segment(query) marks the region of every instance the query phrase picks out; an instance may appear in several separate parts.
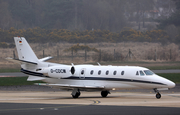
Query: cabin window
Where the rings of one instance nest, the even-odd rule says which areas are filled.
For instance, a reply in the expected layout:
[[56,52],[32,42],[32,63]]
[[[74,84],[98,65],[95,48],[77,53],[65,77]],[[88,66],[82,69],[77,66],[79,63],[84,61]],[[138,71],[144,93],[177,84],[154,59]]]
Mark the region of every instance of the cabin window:
[[99,76],[101,74],[101,70],[99,70],[98,73]]
[[117,73],[117,71],[115,71],[114,70],[113,75],[116,75]]
[[90,73],[92,75],[94,72],[92,69]]
[[137,70],[136,75],[139,75],[139,72]]
[[145,75],[142,70],[141,72],[140,70],[140,75],[143,76]]
[[123,72],[122,70],[121,75],[124,75],[124,71]]
[[82,70],[81,73],[82,76],[84,74],[84,70]]
[[106,72],[106,75],[110,74],[109,73],[108,69]]
[[148,70],[144,70],[144,73],[147,75],[153,75],[154,73],[152,71]]

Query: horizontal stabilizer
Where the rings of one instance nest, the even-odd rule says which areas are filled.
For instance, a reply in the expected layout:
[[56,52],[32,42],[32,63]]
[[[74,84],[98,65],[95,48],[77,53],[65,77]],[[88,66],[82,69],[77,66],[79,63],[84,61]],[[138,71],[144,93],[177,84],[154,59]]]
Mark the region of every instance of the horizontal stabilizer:
[[37,65],[37,63],[23,60],[16,59],[10,58],[5,58],[8,60],[15,63],[21,64],[22,63],[26,63],[30,64]]
[[39,85],[46,86],[56,87],[69,88],[80,88],[93,89],[104,89],[104,86],[88,86],[76,85],[62,84],[55,84],[41,83],[35,83],[35,85]]
[[50,57],[46,57],[38,60],[43,62],[51,59],[54,57],[48,56]]
[[28,81],[35,81],[42,80],[46,79],[46,78],[34,76],[29,76],[27,80]]

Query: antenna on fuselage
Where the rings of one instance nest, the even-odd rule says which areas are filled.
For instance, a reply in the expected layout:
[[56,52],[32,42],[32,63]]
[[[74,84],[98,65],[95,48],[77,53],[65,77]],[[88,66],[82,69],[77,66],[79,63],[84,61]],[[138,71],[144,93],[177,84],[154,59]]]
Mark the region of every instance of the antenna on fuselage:
[[100,66],[102,65],[98,62],[96,63]]
[[73,65],[75,64],[71,63],[72,66],[75,66]]

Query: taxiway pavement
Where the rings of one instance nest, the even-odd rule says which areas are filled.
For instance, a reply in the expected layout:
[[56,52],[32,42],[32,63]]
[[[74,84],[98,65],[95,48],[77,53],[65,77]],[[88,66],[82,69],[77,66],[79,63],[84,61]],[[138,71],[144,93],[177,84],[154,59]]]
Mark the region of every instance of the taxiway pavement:
[[93,114],[98,115],[104,114],[103,115],[115,114],[113,115],[126,114],[130,115],[139,114],[147,114],[151,115],[162,114],[162,115],[169,114],[173,115],[175,114],[180,115],[180,92],[161,92],[162,98],[156,100],[154,92],[144,92],[134,91],[136,92],[128,91],[121,92],[119,91],[113,91],[107,98],[103,98],[100,96],[100,92],[82,92],[80,98],[74,99],[70,96],[71,92],[63,91],[9,91],[0,91],[0,115],[6,114],[7,115],[17,114],[20,115],[41,114],[45,115],[50,114],[55,114],[78,115],[89,115]]
[[[175,88],[174,88],[169,91],[161,91],[162,99],[156,99],[153,90],[128,90],[112,91],[110,95],[106,98],[102,98],[99,92],[81,92],[81,96],[75,100],[71,96],[71,92],[63,91],[56,89],[52,89],[48,87],[38,86],[0,86],[0,115],[27,115],[38,114],[47,115],[51,114],[56,115],[97,115],[120,115],[118,114],[125,115],[141,115],[139,114],[148,115],[167,115],[165,114],[174,115],[180,115],[180,86],[178,83]],[[25,76],[21,73],[12,73],[10,76],[9,73],[1,73],[0,76],[6,77],[8,76],[10,77],[15,76],[22,77]],[[171,70],[170,72],[179,73],[179,70]],[[164,73],[160,70],[154,73]],[[166,71],[168,70],[163,70]]]

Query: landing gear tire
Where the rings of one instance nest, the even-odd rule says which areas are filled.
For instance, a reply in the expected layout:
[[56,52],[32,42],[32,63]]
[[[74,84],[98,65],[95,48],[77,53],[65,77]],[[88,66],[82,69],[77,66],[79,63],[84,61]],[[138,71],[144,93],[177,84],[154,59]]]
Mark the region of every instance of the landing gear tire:
[[76,92],[76,94],[71,96],[74,98],[78,98],[79,97],[81,93],[80,92]]
[[157,99],[160,99],[161,98],[161,94],[159,93],[157,93],[156,96]]
[[102,91],[101,94],[102,97],[107,97],[107,96],[109,93],[109,91]]

